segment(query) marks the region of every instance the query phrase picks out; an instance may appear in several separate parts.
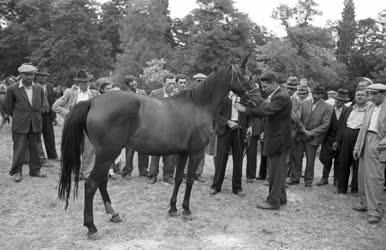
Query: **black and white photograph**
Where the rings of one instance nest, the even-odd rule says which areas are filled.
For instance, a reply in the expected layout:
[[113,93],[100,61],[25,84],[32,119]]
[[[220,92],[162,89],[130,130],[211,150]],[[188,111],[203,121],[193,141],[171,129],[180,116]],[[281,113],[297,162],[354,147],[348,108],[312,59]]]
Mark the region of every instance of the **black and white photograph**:
[[31,0],[0,0],[0,249],[256,249],[386,249],[386,2],[377,0]]

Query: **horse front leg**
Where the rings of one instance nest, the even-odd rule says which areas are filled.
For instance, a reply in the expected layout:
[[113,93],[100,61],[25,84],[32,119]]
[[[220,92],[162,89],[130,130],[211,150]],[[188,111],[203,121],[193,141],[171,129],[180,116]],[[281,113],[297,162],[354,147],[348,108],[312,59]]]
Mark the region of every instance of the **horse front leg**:
[[177,162],[176,171],[175,182],[172,196],[170,202],[170,207],[169,212],[168,212],[171,217],[174,217],[179,216],[176,205],[178,192],[183,179],[183,175],[188,155],[186,154],[178,154],[177,157]]
[[190,197],[192,188],[194,181],[194,176],[198,165],[204,156],[204,150],[201,151],[197,153],[192,153],[189,157],[189,161],[187,174],[186,187],[184,199],[183,204],[183,210],[182,215],[184,219],[188,220],[192,220],[192,218],[190,208]]

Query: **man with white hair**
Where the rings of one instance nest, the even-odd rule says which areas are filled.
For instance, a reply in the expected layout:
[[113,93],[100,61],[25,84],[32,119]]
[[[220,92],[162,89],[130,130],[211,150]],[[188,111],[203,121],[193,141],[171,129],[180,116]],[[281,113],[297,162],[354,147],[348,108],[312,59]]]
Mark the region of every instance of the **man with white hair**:
[[39,140],[42,130],[42,121],[41,110],[49,108],[44,106],[44,94],[43,90],[39,85],[33,84],[34,73],[38,70],[36,67],[30,64],[23,64],[18,68],[21,78],[19,82],[7,88],[6,97],[6,104],[7,112],[12,118],[13,157],[12,166],[10,172],[10,174],[15,182],[20,182],[22,179],[22,167],[26,157],[26,152],[28,152],[29,175],[32,177],[37,177],[41,178],[47,176],[40,171],[42,166],[39,157]]

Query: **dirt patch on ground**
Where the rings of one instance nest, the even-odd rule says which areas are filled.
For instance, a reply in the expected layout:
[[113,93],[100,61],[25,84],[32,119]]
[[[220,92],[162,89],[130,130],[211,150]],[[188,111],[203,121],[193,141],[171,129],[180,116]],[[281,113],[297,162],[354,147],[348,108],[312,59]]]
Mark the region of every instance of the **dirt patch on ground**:
[[[243,187],[247,195],[241,198],[231,193],[231,164],[226,175],[222,192],[215,196],[209,196],[209,189],[214,171],[212,158],[207,158],[204,174],[207,183],[195,183],[192,192],[191,207],[194,217],[193,221],[184,221],[181,217],[169,218],[167,214],[169,201],[173,187],[162,182],[151,185],[147,184],[144,178],[139,178],[137,170],[133,173],[134,177],[131,181],[121,179],[109,181],[109,190],[114,208],[124,216],[120,224],[109,223],[99,192],[94,198],[94,215],[95,223],[103,238],[97,241],[89,241],[86,237],[87,230],[83,226],[83,183],[80,184],[79,198],[75,202],[71,201],[68,210],[64,211],[64,204],[57,200],[57,190],[59,175],[59,164],[52,168],[42,170],[50,176],[45,179],[37,179],[28,177],[28,168],[24,167],[23,181],[15,184],[8,174],[12,155],[11,135],[3,131],[0,135],[0,215],[0,249],[162,249],[237,249],[241,248],[252,249],[386,249],[386,223],[384,219],[379,225],[369,225],[366,221],[366,215],[355,212],[351,208],[359,199],[350,195],[334,195],[332,185],[307,189],[302,185],[288,188],[288,205],[279,211],[263,211],[255,208],[256,200],[263,199],[267,196],[267,188],[260,182],[246,184],[243,178]],[[178,205],[181,209],[184,190],[183,186],[178,197]],[[316,180],[321,176],[321,166],[318,161],[316,169]],[[56,129],[58,150],[60,143],[60,125]]]

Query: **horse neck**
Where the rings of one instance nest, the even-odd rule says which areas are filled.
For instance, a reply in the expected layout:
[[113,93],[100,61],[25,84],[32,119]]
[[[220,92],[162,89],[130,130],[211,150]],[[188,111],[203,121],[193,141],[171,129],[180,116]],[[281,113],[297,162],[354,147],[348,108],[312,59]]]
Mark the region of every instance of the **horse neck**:
[[[227,69],[225,67],[224,69],[214,72],[213,78],[213,82],[205,81],[202,83],[204,86],[197,86],[198,95],[206,96],[205,101],[201,104],[207,112],[212,115],[217,111],[219,107],[223,102],[225,98],[228,94],[230,90],[231,81],[232,81],[231,77],[228,73]],[[211,85],[212,86],[206,86],[204,85]]]

